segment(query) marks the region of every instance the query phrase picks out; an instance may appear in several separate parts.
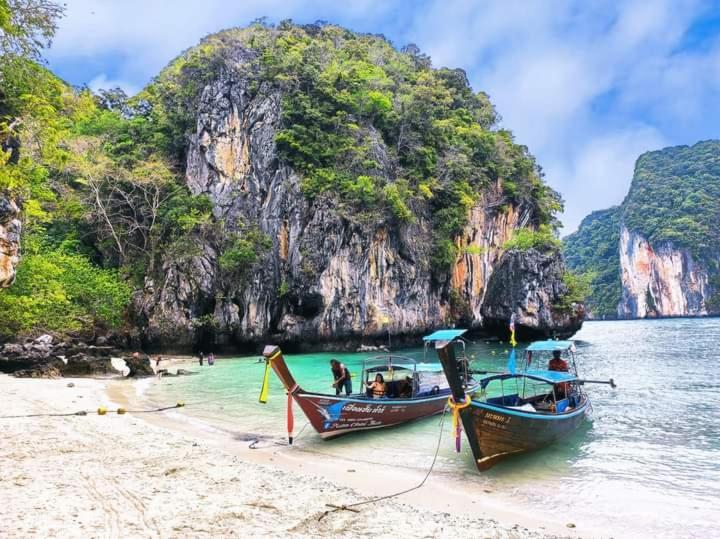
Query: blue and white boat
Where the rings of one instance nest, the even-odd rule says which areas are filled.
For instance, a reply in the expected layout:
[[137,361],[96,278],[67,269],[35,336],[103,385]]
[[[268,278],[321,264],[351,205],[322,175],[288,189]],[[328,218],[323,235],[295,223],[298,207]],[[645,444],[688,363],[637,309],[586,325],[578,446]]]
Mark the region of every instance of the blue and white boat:
[[507,372],[490,375],[480,380],[480,389],[472,393],[464,391],[458,371],[452,340],[463,334],[463,330],[446,331],[424,338],[434,344],[453,394],[454,406],[463,426],[478,469],[482,471],[489,469],[502,459],[548,446],[568,436],[582,424],[591,409],[590,401],[583,387],[588,381],[578,378],[574,344],[570,341],[547,340],[532,343],[525,351],[519,372],[515,364],[515,349],[511,353]]

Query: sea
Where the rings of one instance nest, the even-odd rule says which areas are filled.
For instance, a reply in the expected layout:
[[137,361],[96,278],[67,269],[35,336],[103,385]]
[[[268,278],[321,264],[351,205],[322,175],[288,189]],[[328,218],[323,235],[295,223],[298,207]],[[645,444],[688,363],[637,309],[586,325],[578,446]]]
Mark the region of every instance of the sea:
[[[443,438],[433,473],[449,480],[477,486],[478,501],[488,490],[506,492],[517,509],[567,515],[567,520],[588,522],[605,537],[720,537],[720,318],[622,321],[588,321],[574,337],[580,374],[587,379],[614,379],[618,387],[587,385],[592,405],[592,416],[571,437],[544,450],[510,459],[479,475],[465,439],[460,454],[455,453],[449,417],[443,423]],[[268,404],[258,403],[264,367],[258,356],[218,359],[214,366],[193,367],[198,375],[164,379],[144,385],[142,398],[149,404],[161,405],[183,400],[189,404],[182,412],[189,419],[226,435],[234,443],[247,443],[256,438],[266,441],[285,440],[285,391],[272,373]],[[390,429],[353,434],[330,441],[322,441],[295,406],[295,446],[327,457],[354,460],[360,464],[389,463],[419,471],[428,469],[436,450],[441,423],[438,416]],[[332,393],[329,359],[339,358],[354,375],[353,382],[358,387],[362,361],[374,353],[310,353],[285,357],[298,383],[305,389]],[[476,370],[503,370],[508,360],[509,344],[480,340],[468,344],[467,351]],[[423,361],[434,362],[434,354],[419,347],[393,351]]]

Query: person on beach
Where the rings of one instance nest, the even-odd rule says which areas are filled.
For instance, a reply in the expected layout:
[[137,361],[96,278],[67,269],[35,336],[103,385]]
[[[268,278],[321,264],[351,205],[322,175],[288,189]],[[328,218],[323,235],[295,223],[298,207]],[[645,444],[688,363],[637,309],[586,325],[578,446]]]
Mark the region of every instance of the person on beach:
[[553,371],[568,372],[569,367],[567,362],[561,358],[561,350],[554,350],[552,359],[548,362],[548,370]]
[[382,374],[378,373],[372,383],[368,383],[367,385],[370,390],[372,394],[373,399],[378,399],[384,397],[386,389],[384,379]]
[[160,366],[161,360],[162,362],[162,358],[159,354],[156,358],[156,368],[159,368]]
[[352,392],[352,387],[351,376],[348,369],[341,363],[333,358],[330,362],[334,380],[333,385],[336,391],[336,395],[340,394],[343,386],[348,397]]

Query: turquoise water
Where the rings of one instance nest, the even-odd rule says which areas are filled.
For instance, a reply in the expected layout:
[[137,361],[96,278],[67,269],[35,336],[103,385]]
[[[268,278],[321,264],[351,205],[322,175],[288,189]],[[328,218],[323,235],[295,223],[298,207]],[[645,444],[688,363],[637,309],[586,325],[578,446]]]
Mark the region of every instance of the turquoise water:
[[[653,321],[588,322],[576,336],[580,374],[589,379],[614,378],[619,387],[615,390],[603,385],[587,386],[593,407],[593,417],[567,441],[538,452],[508,460],[482,475],[477,474],[465,440],[461,455],[454,454],[448,419],[436,472],[444,478],[478,484],[478,497],[486,487],[511,494],[520,507],[532,507],[593,524],[610,536],[720,537],[720,382],[718,378],[720,334],[720,319],[674,319]],[[195,368],[199,375],[165,380],[150,385],[145,395],[151,402],[164,403],[185,399],[190,405],[183,413],[221,430],[238,443],[260,436],[269,440],[285,437],[285,391],[272,373],[270,399],[267,405],[257,403],[264,366],[254,358],[219,359],[214,367]],[[432,418],[397,428],[352,435],[328,442],[321,440],[309,425],[296,440],[297,448],[369,463],[388,462],[419,470],[427,468],[434,454],[438,434],[439,418]],[[314,354],[287,356],[288,365],[304,389],[332,392],[328,360],[336,356],[358,376],[352,380],[358,390],[361,360],[375,354]],[[501,370],[506,363],[507,344],[479,342],[468,347],[475,369]],[[296,436],[306,421],[296,406]],[[402,350],[402,354],[423,358],[422,349]]]

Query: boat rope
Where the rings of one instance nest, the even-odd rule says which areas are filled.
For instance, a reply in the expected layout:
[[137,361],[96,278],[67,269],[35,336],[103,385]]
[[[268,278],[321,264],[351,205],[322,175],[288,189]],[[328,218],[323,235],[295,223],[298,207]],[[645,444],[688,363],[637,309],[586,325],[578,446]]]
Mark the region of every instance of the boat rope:
[[[283,442],[273,441],[271,445],[260,446],[256,445],[261,442],[261,438],[258,437],[251,441],[249,445],[249,449],[264,449],[270,447],[279,446],[283,446],[283,447],[291,445],[287,442]],[[311,422],[307,421],[294,438],[294,441],[300,438],[305,429]]]
[[155,413],[183,407],[187,405],[181,401],[174,405],[161,407],[152,409],[138,410],[129,410],[123,407],[119,407],[115,410],[110,410],[102,405],[95,410],[80,410],[75,412],[55,413],[43,413],[27,414],[0,416],[0,419],[16,419],[23,418],[46,417],[63,417],[80,416],[97,415],[102,416],[112,412],[122,415],[128,413]]
[[459,404],[455,402],[454,398],[451,395],[448,399],[448,405],[452,411],[452,419],[453,431],[455,435],[455,444],[456,452],[460,453],[461,447],[461,439],[462,429],[459,415],[461,410],[467,408],[471,403],[471,397],[468,394],[464,403]]
[[419,489],[423,487],[433,470],[436,463],[441,445],[446,409],[444,409],[441,418],[440,423],[439,434],[435,452],[430,466],[421,482],[410,488],[390,494],[350,504],[337,505],[331,504],[326,504],[327,507],[331,507],[331,509],[324,511],[318,518],[318,522],[330,514],[339,511],[343,511],[360,512],[355,508],[363,505],[375,503],[400,496]]

